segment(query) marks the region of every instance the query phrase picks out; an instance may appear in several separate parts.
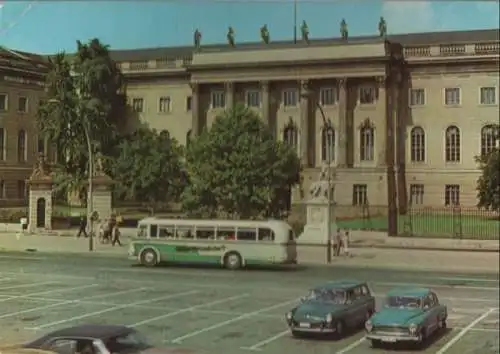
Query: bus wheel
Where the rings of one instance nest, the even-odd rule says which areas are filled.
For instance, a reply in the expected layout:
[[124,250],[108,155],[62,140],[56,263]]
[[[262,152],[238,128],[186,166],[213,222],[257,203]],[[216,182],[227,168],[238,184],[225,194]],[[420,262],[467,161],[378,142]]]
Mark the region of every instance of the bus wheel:
[[242,267],[242,260],[240,255],[236,252],[231,252],[227,254],[226,253],[224,260],[224,266],[228,269],[234,270],[238,269]]
[[141,264],[147,267],[153,267],[157,265],[158,263],[158,257],[155,251],[154,250],[149,248],[142,251],[140,256]]

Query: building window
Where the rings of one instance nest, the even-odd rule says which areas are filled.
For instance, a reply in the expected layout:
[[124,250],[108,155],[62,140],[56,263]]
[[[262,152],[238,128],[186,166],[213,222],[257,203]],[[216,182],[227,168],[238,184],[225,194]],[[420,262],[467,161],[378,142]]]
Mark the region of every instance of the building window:
[[497,97],[496,96],[496,87],[481,87],[480,90],[480,104],[483,105],[492,105],[496,104]]
[[411,137],[410,141],[411,145],[411,162],[425,162],[425,133],[422,127],[414,127],[411,131]]
[[186,111],[191,111],[192,109],[192,96],[188,96],[187,98],[186,96]]
[[444,95],[445,93],[445,105],[460,105],[461,101],[460,88],[445,88]]
[[133,111],[137,113],[140,113],[144,112],[144,100],[141,98],[133,98],[132,101],[132,107]]
[[460,186],[458,185],[446,185],[445,188],[445,206],[456,206],[460,205]]
[[329,106],[336,105],[338,102],[339,97],[337,89],[333,87],[329,87],[327,88],[321,88],[320,91],[320,104],[323,106]]
[[4,161],[6,158],[6,133],[4,129],[5,128],[0,128],[0,161]]
[[360,161],[374,161],[374,129],[369,126],[365,126],[360,129]]
[[8,95],[6,94],[0,94],[0,111],[7,111],[8,109]]
[[335,131],[333,127],[329,127],[322,130],[321,149],[321,157],[323,162],[334,161],[335,159]]
[[298,131],[294,123],[293,122],[289,122],[285,127],[283,133],[283,141],[288,145],[296,149],[298,146]]
[[410,92],[410,105],[413,106],[420,106],[425,105],[425,90],[423,89],[411,89]]
[[6,185],[5,181],[1,180],[0,181],[0,199],[6,199]]
[[354,185],[353,186],[353,200],[352,202],[353,206],[363,206],[368,205],[367,186],[366,184],[356,184]]
[[26,97],[19,97],[18,100],[18,106],[17,111],[23,113],[28,112],[28,98]]
[[37,153],[40,154],[45,154],[45,142],[43,138],[38,138],[37,147]]
[[160,97],[159,102],[159,112],[162,113],[166,113],[171,112],[171,98],[168,96],[164,96],[166,97]]
[[291,90],[284,90],[283,93],[283,106],[286,107],[296,107],[298,102],[298,90],[294,89],[289,89]]
[[496,125],[486,125],[481,130],[481,156],[485,156],[492,152],[497,146],[498,142],[500,138],[500,126]]
[[26,188],[26,184],[24,180],[18,180],[17,186],[18,198],[20,199],[24,199],[27,197]]
[[371,86],[364,86],[359,88],[359,100],[360,104],[365,105],[369,105],[374,104],[376,103],[377,95],[377,90],[375,87]]
[[460,132],[457,126],[451,126],[446,129],[445,136],[445,158],[446,162],[460,162],[460,148],[461,150],[460,141]]
[[415,205],[420,205],[424,204],[423,199],[424,201],[424,185],[422,184],[411,184],[410,187],[410,204]]
[[225,108],[225,103],[226,105],[225,98],[225,92],[223,91],[212,91],[211,94],[211,108],[214,109],[221,108]]
[[26,160],[26,134],[24,130],[20,130],[18,133],[18,161],[21,162],[25,162]]
[[257,108],[255,107],[260,107],[260,92],[256,90],[251,90],[246,92],[246,104],[248,107],[252,107]]
[[192,130],[189,130],[186,134],[186,145],[184,146],[188,147],[190,144],[192,136]]

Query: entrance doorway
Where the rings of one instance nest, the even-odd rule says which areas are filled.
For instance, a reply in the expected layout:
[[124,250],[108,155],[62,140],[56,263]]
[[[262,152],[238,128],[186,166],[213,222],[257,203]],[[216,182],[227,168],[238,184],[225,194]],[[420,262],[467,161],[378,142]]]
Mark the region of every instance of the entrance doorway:
[[45,226],[45,220],[46,206],[46,202],[45,198],[40,198],[37,200],[36,227],[39,228],[44,228]]

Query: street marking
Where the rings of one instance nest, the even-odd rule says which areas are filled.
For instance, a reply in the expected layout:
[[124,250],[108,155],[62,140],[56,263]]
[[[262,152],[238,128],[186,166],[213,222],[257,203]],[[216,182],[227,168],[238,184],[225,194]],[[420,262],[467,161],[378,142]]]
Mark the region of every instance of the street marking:
[[442,354],[446,352],[457,342],[463,337],[475,326],[490,315],[491,314],[496,311],[496,308],[491,308],[493,309],[490,309],[474,320],[468,325],[464,328],[456,335],[441,348],[436,354]]
[[[169,299],[172,298],[199,293],[199,291],[192,290],[186,292],[178,293],[151,299],[142,300],[128,304],[119,305],[101,310],[83,314],[84,315],[75,316],[68,319],[56,321],[48,323],[39,326],[24,328],[30,330],[38,330],[69,322],[98,315],[109,312],[132,307],[135,305]],[[112,294],[107,294],[108,297]]]
[[290,305],[299,301],[299,299],[294,299],[289,301],[284,302],[272,306],[266,307],[256,311],[246,313],[240,316],[231,319],[226,321],[220,322],[211,326],[203,328],[203,329],[189,333],[185,335],[178,337],[169,341],[176,344],[181,343],[185,339],[216,329],[227,325],[259,314],[263,312]]
[[34,287],[39,286],[52,284],[56,284],[56,282],[52,281],[46,281],[48,282],[44,282],[29,284],[24,284],[8,286],[4,287],[0,287],[0,291],[2,290],[6,290],[22,288]]
[[290,329],[286,329],[288,330],[279,333],[269,338],[255,344],[249,347],[241,347],[240,349],[252,351],[259,351],[263,350],[261,348],[266,345],[290,333]]
[[351,350],[357,347],[362,344],[365,340],[365,337],[363,337],[358,340],[343,348],[336,352],[336,354],[342,354],[346,353]]
[[249,294],[242,294],[230,297],[202,304],[192,306],[158,316],[141,321],[128,326],[131,327],[136,327],[152,322],[162,319],[170,317],[187,312],[190,312],[194,310],[197,310],[206,306],[210,306],[225,302],[234,300],[249,296]]
[[[75,287],[58,289],[54,289],[46,291],[38,292],[34,293],[30,293],[23,295],[13,295],[15,296],[10,295],[8,298],[0,299],[0,302],[3,302],[16,299],[22,299],[27,298],[33,296],[49,294],[56,293],[70,292],[71,291],[80,290],[88,288],[100,286],[97,284],[89,284],[91,285],[86,285]],[[63,299],[59,299],[59,301],[64,301]]]
[[20,256],[12,256],[2,255],[1,257],[0,255],[0,259],[8,259],[25,260],[46,260],[49,258],[45,257],[38,257]]
[[476,282],[491,282],[497,284],[498,284],[499,280],[497,279],[474,278],[452,277],[439,277],[433,278],[435,277],[431,277],[427,279],[434,279],[452,281],[457,281]]

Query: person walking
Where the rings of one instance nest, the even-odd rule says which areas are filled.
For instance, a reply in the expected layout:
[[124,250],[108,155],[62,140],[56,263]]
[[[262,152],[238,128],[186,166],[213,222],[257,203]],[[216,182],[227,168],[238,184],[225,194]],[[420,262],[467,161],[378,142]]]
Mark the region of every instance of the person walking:
[[341,230],[342,229],[338,228],[335,240],[335,251],[334,255],[339,257],[342,246],[342,239]]
[[77,238],[78,238],[83,234],[86,239],[88,236],[86,229],[87,227],[87,219],[82,214],[80,217],[79,228],[79,230],[77,234]]
[[344,255],[349,256],[349,249],[350,235],[349,230],[345,230],[342,240],[343,248]]

